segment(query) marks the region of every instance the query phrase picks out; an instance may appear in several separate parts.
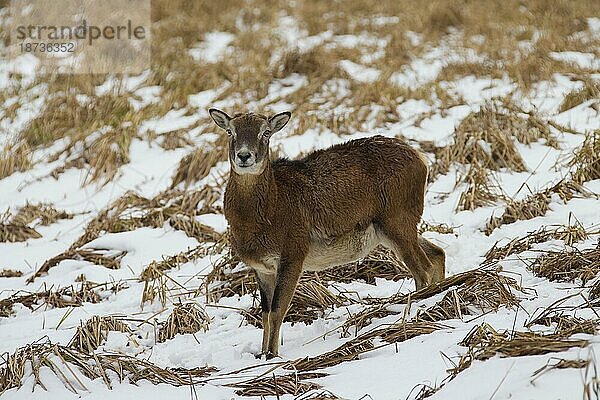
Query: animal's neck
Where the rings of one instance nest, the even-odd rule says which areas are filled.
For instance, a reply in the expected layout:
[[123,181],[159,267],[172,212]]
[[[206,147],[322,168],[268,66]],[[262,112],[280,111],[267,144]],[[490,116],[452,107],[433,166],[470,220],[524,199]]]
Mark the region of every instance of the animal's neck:
[[277,199],[277,188],[270,164],[268,164],[262,173],[257,175],[246,174],[242,175],[238,174],[232,169],[230,175],[226,191],[226,210],[233,216],[237,223],[257,225],[264,224],[270,224],[274,212]]

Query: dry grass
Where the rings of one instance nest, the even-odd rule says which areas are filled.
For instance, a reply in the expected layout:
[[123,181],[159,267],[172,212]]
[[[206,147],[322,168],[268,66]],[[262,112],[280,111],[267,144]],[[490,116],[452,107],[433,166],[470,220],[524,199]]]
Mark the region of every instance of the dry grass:
[[571,282],[579,280],[584,284],[597,276],[600,271],[600,241],[596,248],[584,250],[577,249],[560,251],[549,251],[536,259],[529,268],[538,276],[546,278],[552,281],[561,282]]
[[229,386],[239,389],[235,391],[238,396],[254,396],[264,398],[264,396],[274,396],[293,395],[298,396],[320,388],[320,385],[307,381],[307,380],[326,376],[326,374],[318,373],[293,373],[291,374],[260,378],[253,379],[229,385]]
[[388,309],[388,304],[380,303],[366,308],[350,316],[341,327],[342,331],[340,336],[345,337],[349,337],[352,333],[356,336],[360,330],[371,324],[373,320],[386,317],[390,315],[399,314],[396,312]]
[[569,338],[573,334],[590,332],[590,320],[564,331],[557,330],[551,334],[542,334],[530,332],[498,332],[486,323],[475,327],[460,344],[469,348],[467,353],[462,356],[457,366],[450,370],[451,376],[455,376],[460,372],[469,367],[474,360],[486,360],[498,354],[505,357],[516,357],[545,354],[565,351],[574,347],[585,347],[589,344],[589,340]]
[[509,200],[504,211],[500,217],[491,216],[485,227],[485,234],[490,235],[494,229],[506,224],[511,224],[518,221],[521,221],[543,216],[550,208],[550,196],[551,194],[549,190],[545,190],[531,195],[522,200]]
[[508,283],[512,286],[516,282],[511,278],[502,276],[496,271],[484,268],[478,268],[450,276],[441,281],[432,284],[419,290],[406,294],[396,294],[386,298],[380,298],[366,299],[364,300],[375,305],[382,304],[406,304],[410,301],[425,299],[445,291],[453,287],[464,284],[470,281],[480,279],[489,274],[498,275],[501,281]]
[[441,224],[432,224],[422,220],[418,228],[419,234],[426,232],[436,232],[442,234],[454,234],[454,231],[456,228],[443,223]]
[[18,292],[6,298],[0,300],[0,317],[7,317],[13,314],[13,304],[20,304],[33,310],[44,304],[57,308],[72,307],[76,307],[80,306],[84,303],[97,303],[101,301],[101,297],[89,282],[84,282],[78,285],[66,287],[53,290],[48,289],[40,292]]
[[0,242],[21,242],[26,241],[29,239],[34,239],[42,237],[36,230],[27,226],[9,223],[0,223]]
[[582,88],[574,90],[568,93],[565,97],[559,108],[559,112],[563,112],[575,107],[589,100],[596,99],[600,98],[600,83],[593,80],[586,80]]
[[48,204],[30,204],[28,203],[20,209],[14,217],[13,216],[12,222],[17,224],[28,225],[39,219],[39,224],[44,226],[49,225],[61,219],[69,219],[73,218],[73,214],[68,213],[64,211],[59,210]]
[[583,187],[582,185],[574,181],[563,181],[549,188],[532,194],[522,200],[508,200],[506,207],[502,215],[499,217],[492,215],[487,223],[484,231],[486,235],[490,235],[494,229],[506,224],[510,224],[522,220],[527,220],[545,215],[550,208],[551,195],[554,193],[558,194],[565,203],[576,195],[584,197],[596,196]]
[[[285,322],[310,324],[317,319],[324,316],[327,310],[333,310],[334,307],[339,307],[350,302],[350,299],[340,294],[336,295],[332,294],[325,285],[317,279],[306,274],[302,276],[292,299],[290,307],[284,319]],[[246,315],[248,322],[262,328],[261,311],[260,307],[255,307],[250,310],[250,314]]]
[[296,360],[286,367],[288,369],[293,369],[299,371],[311,371],[326,368],[337,365],[343,362],[355,360],[359,358],[359,355],[368,351],[374,349],[373,341],[369,339],[364,339],[353,339],[333,350],[314,357],[308,357]]
[[169,222],[193,237],[197,236],[204,241],[213,241],[217,242],[221,240],[221,235],[194,220],[195,216],[206,213],[221,212],[212,205],[219,199],[219,193],[214,187],[206,186],[200,190],[188,191],[170,190],[160,193],[151,200],[129,191],[97,215],[87,226],[83,235],[71,245],[71,250],[76,249],[107,232],[113,233],[128,231],[143,227],[163,228],[165,222]]
[[576,333],[581,333],[593,335],[597,332],[598,321],[594,321],[567,315],[556,309],[549,308],[536,317],[531,319],[525,326],[529,328],[535,325],[541,325],[549,327],[554,326],[555,332],[560,332],[564,336],[569,336]]
[[575,153],[568,163],[568,166],[576,169],[572,174],[573,180],[578,183],[586,182],[591,180],[600,179],[600,130],[597,130],[587,135],[583,144]]
[[545,242],[554,239],[564,241],[565,245],[570,246],[577,242],[582,241],[588,238],[588,234],[581,224],[578,223],[572,226],[560,226],[553,229],[548,229],[547,227],[543,227],[536,231],[528,233],[526,236],[513,239],[504,246],[497,247],[497,243],[489,250],[485,253],[485,262],[487,263],[506,258],[510,255],[523,252],[531,249],[536,244]]
[[470,113],[456,128],[453,136],[454,142],[449,146],[435,151],[436,160],[430,171],[430,178],[435,179],[437,175],[447,173],[451,165],[458,163],[468,165],[467,171],[459,178],[459,182],[467,185],[466,190],[462,193],[457,206],[457,211],[472,210],[479,207],[492,205],[504,197],[493,183],[490,171],[508,169],[518,172],[523,172],[527,170],[524,162],[515,145],[516,141],[527,144],[543,139],[547,145],[558,148],[558,143],[550,131],[550,122],[544,122],[533,112],[526,113],[507,100],[501,103],[490,102],[481,107],[479,111]]
[[22,144],[17,146],[6,146],[0,153],[0,180],[11,175],[16,172],[21,172],[27,170],[33,166],[30,158],[31,154],[26,145]]
[[128,326],[121,321],[113,317],[107,316],[102,317],[98,316],[94,316],[84,323],[86,324],[81,323],[68,346],[86,354],[91,354],[107,339],[109,331],[123,332],[130,333],[131,331]]
[[31,239],[40,238],[41,236],[32,223],[36,221],[36,225],[48,225],[59,219],[70,218],[73,216],[63,211],[59,211],[48,205],[40,204],[35,205],[25,204],[13,217],[8,210],[4,213],[0,215],[0,242],[22,242]]
[[85,261],[111,269],[119,269],[121,266],[120,262],[127,252],[124,251],[114,252],[114,254],[103,254],[104,249],[80,249],[76,250],[68,250],[58,255],[47,260],[27,281],[29,283],[33,282],[36,278],[49,272],[49,270],[65,260],[73,259],[74,260]]
[[493,108],[484,108],[466,117],[456,129],[454,135],[454,143],[443,150],[434,167],[441,172],[447,172],[449,167],[452,163],[475,164],[487,169],[496,170],[507,168],[517,172],[521,172],[526,170],[524,162],[515,147],[512,134],[498,127],[496,119],[497,114]]
[[194,260],[205,255],[206,250],[201,247],[197,247],[197,248],[185,251],[172,256],[164,257],[160,262],[153,261],[144,269],[140,275],[140,281],[149,281],[160,277],[163,272],[176,267],[180,265]]
[[180,162],[175,174],[172,179],[172,189],[182,182],[186,186],[192,183],[200,180],[207,176],[211,169],[217,162],[227,160],[227,140],[226,136],[221,136],[212,148],[199,148],[186,155]]
[[186,130],[182,129],[173,131],[167,132],[160,135],[162,139],[160,145],[163,149],[168,150],[173,150],[179,148],[190,146],[193,146],[193,142],[190,140]]
[[515,139],[521,143],[527,144],[544,139],[549,146],[557,147],[557,140],[552,136],[548,122],[543,121],[533,113],[525,114],[506,101],[502,106],[494,102],[489,102],[478,111],[472,113],[465,118],[456,129],[454,135],[454,143],[441,151],[433,168],[439,172],[447,172],[449,167],[452,163],[477,164],[487,169],[496,170],[507,168],[517,172],[527,171],[525,165],[514,144]]
[[8,212],[0,217],[0,242],[21,242],[42,237],[32,225],[33,221],[37,223],[34,225],[48,225],[53,223],[60,219],[69,219],[74,216],[64,211],[60,211],[47,204],[37,204],[33,205],[28,203],[23,207],[11,218]]
[[[327,279],[334,279],[336,275],[330,276],[307,272],[301,276],[284,321],[295,323],[302,322],[307,324],[324,315],[327,310],[344,305],[352,300],[343,294],[333,294],[326,286]],[[223,257],[213,268],[206,278],[207,298],[211,301],[217,301],[224,297],[251,295],[258,299],[258,287],[253,271],[249,269],[241,269],[235,272],[231,272],[238,267],[239,260],[231,257]],[[249,322],[261,328],[260,307],[253,307],[247,315]]]
[[34,378],[34,387],[38,385],[47,390],[41,379],[43,370],[48,370],[64,384],[66,388],[76,394],[80,391],[90,392],[81,378],[85,377],[91,380],[100,379],[112,390],[112,381],[109,376],[117,378],[120,383],[126,380],[134,384],[140,381],[147,381],[155,385],[160,384],[167,384],[176,386],[201,384],[203,378],[216,371],[214,367],[204,367],[192,369],[184,369],[180,368],[170,369],[161,368],[147,361],[124,355],[112,354],[89,354],[68,346],[64,346],[47,342],[30,344],[18,349],[7,357],[0,367],[0,394],[10,389],[20,387],[26,374],[31,374]]
[[178,334],[193,334],[200,331],[207,331],[210,323],[210,318],[201,307],[194,303],[176,305],[172,312],[164,323],[160,327],[157,338],[157,342],[165,342],[166,340],[174,338]]
[[298,371],[311,371],[326,368],[337,365],[343,362],[350,361],[358,359],[361,354],[375,349],[374,339],[379,338],[388,343],[396,343],[411,339],[418,336],[428,334],[437,330],[444,328],[444,326],[427,322],[402,322],[393,324],[368,332],[353,339],[333,350],[314,357],[308,357],[296,360],[289,365],[285,366],[286,369],[294,369]]
[[[66,154],[71,162],[76,159],[80,159],[89,169],[88,182],[98,182],[106,183],[114,177],[119,167],[129,161],[129,146],[133,138],[137,136],[137,128],[145,113],[137,111],[131,106],[128,96],[116,95],[88,96],[89,104],[80,101],[74,91],[58,91],[47,101],[41,113],[28,124],[20,134],[20,141],[30,148],[36,148],[46,146],[61,138],[68,137],[70,142],[67,148],[49,158],[54,161],[62,154]],[[83,144],[83,151],[77,151],[75,144]]]
[[464,314],[470,314],[478,310],[484,312],[497,309],[503,305],[511,307],[519,303],[514,293],[522,290],[515,280],[501,275],[496,271],[485,269],[477,269],[454,275],[417,291],[406,294],[398,294],[385,298],[366,298],[363,302],[372,304],[351,317],[342,325],[342,335],[348,336],[350,331],[357,332],[370,324],[374,318],[381,318],[399,313],[388,308],[392,305],[406,304],[433,296],[451,289],[441,301],[429,308],[420,312],[423,321],[435,321],[452,318],[460,318]]
[[425,309],[419,310],[415,319],[419,321],[425,321],[434,322],[457,318],[461,320],[464,315],[471,315],[477,312],[484,314],[490,312],[496,312],[500,307],[504,306],[510,308],[517,306],[520,303],[514,292],[521,291],[521,289],[514,280],[495,273],[481,274],[475,279],[470,279],[461,284],[458,288],[451,289],[445,294],[443,298],[434,305]]
[[503,197],[499,192],[499,189],[492,183],[489,171],[485,168],[477,164],[471,164],[466,174],[460,178],[460,182],[466,184],[467,188],[461,194],[455,211],[473,210],[479,207],[489,206],[494,204]]
[[348,318],[342,326],[342,336],[348,336],[351,331],[357,332],[372,323],[373,319],[380,318],[399,313],[388,309],[390,305],[406,304],[442,293],[450,289],[441,301],[431,307],[420,312],[419,317],[422,321],[440,321],[445,319],[460,318],[464,314],[471,314],[478,310],[484,312],[497,309],[501,306],[514,307],[519,301],[514,292],[523,291],[515,280],[501,275],[496,271],[485,269],[476,269],[448,277],[440,282],[428,286],[420,290],[406,294],[397,294],[387,298],[364,299],[364,302],[373,304]]
[[439,81],[453,81],[460,78],[473,75],[477,77],[488,77],[494,79],[501,79],[504,75],[504,73],[498,64],[494,62],[472,62],[467,61],[463,62],[452,62],[445,65],[441,70],[437,78]]
[[20,271],[13,270],[5,268],[0,271],[0,277],[5,278],[20,277],[24,274]]

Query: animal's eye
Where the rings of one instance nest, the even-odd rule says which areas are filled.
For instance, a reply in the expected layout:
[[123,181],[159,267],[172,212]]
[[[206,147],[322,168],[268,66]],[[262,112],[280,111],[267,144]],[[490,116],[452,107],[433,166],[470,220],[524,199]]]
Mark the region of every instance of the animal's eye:
[[227,129],[226,132],[228,136],[231,136],[232,134],[231,130],[229,129]]

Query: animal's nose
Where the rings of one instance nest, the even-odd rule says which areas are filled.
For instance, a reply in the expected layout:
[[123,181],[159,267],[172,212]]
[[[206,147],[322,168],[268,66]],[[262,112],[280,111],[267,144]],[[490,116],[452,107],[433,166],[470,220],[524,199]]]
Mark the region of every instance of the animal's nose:
[[237,158],[243,163],[245,163],[251,157],[251,153],[248,151],[239,151],[237,154]]

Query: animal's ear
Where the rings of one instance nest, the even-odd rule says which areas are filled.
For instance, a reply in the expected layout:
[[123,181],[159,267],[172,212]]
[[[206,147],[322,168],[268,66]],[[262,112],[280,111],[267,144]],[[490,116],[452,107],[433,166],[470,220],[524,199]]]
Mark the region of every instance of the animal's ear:
[[275,115],[269,118],[269,123],[271,128],[271,132],[274,133],[280,130],[287,124],[291,117],[291,113],[289,112],[283,112]]
[[212,118],[217,125],[221,128],[225,130],[229,130],[229,123],[231,119],[226,113],[218,109],[212,108],[210,110],[209,108],[209,113]]

